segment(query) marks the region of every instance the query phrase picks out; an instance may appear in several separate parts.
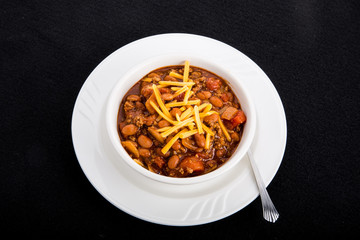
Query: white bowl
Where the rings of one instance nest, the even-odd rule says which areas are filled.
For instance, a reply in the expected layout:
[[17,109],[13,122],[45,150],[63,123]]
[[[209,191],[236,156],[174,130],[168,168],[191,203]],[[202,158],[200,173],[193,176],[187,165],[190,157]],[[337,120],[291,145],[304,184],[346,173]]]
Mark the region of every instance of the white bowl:
[[[254,105],[249,95],[242,82],[241,76],[233,76],[221,63],[189,54],[175,54],[171,55],[163,55],[152,58],[134,67],[121,77],[113,89],[109,96],[106,108],[106,129],[112,145],[119,155],[119,159],[126,162],[130,167],[134,169],[139,173],[151,179],[165,183],[172,184],[193,184],[206,181],[212,179],[225,173],[239,162],[246,154],[251,144],[254,137],[256,125],[256,113]],[[217,169],[209,173],[203,175],[191,177],[181,178],[170,177],[156,174],[142,167],[133,160],[126,151],[121,144],[117,128],[117,120],[120,103],[127,92],[133,85],[148,73],[158,68],[173,65],[183,65],[185,60],[189,60],[191,65],[205,69],[216,74],[227,81],[240,102],[241,107],[247,118],[239,145],[230,158],[221,166]]]

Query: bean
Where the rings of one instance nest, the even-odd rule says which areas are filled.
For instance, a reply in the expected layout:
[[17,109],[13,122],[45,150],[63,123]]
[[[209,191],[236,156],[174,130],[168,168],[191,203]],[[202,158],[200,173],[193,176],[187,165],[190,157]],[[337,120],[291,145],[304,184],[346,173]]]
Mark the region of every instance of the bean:
[[173,108],[170,112],[172,116],[176,117],[176,115],[177,113],[180,117],[182,113],[180,109],[178,108]]
[[161,128],[165,127],[170,126],[170,123],[166,120],[162,119],[164,120],[162,120],[158,122],[158,126]]
[[176,140],[172,146],[172,150],[173,149],[176,151],[180,149],[181,148],[181,144],[179,140],[177,140],[177,142]]
[[196,133],[195,136],[194,134],[196,144],[201,148],[204,148],[205,146],[205,138],[203,134]]
[[140,110],[145,110],[145,108],[144,104],[140,102],[136,102],[135,105],[136,108]]
[[137,132],[138,128],[133,124],[129,124],[125,126],[124,126],[121,131],[122,133],[125,137],[132,135],[133,135]]
[[137,95],[129,95],[127,98],[128,101],[135,101],[136,102],[141,100],[141,97]]
[[215,105],[213,106],[217,107],[221,108],[223,105],[223,103],[221,99],[215,96],[211,96],[213,97],[209,97],[211,98],[209,99],[212,105]]
[[204,122],[208,123],[209,124],[213,124],[218,121],[219,116],[217,116],[219,115],[215,113],[209,116],[204,117]]
[[139,150],[138,148],[139,154],[140,156],[146,158],[150,157],[151,155],[151,154],[149,150],[145,148],[140,148]]
[[224,156],[226,152],[226,149],[218,149],[216,152],[216,156],[220,158]]
[[232,134],[231,132],[231,137],[235,142],[240,141],[240,137],[238,133],[237,132],[233,132]]
[[177,79],[171,76],[167,75],[166,77],[165,75],[164,81],[177,81]]
[[169,165],[167,166],[171,169],[175,169],[179,163],[180,161],[179,157],[176,155],[174,155],[171,157],[170,158],[167,164]]
[[169,101],[173,100],[173,95],[169,93],[163,93],[161,96],[163,100],[168,101]]
[[151,139],[148,137],[144,135],[140,135],[137,140],[140,146],[142,146],[144,148],[149,148],[151,147],[153,143]]
[[197,93],[197,97],[201,99],[202,100],[203,100],[207,99],[211,97],[211,92],[207,91],[201,91]]

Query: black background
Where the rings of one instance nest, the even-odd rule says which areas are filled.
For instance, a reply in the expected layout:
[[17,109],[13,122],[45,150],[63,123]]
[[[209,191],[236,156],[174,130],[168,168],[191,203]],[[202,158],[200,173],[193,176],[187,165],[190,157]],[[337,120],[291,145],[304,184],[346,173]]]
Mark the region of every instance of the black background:
[[[0,175],[0,233],[41,238],[83,237],[88,239],[131,238],[140,237],[196,239],[201,237],[213,239],[295,239],[315,237],[345,237],[360,233],[360,190],[359,142],[360,130],[360,63],[359,59],[360,7],[359,2],[353,1],[155,1],[117,1],[1,1],[0,8],[0,94],[1,98],[0,145],[1,156]],[[189,227],[169,227],[142,221],[119,210],[103,198],[93,187],[82,172],[74,152],[71,137],[71,119],[73,106],[80,88],[93,69],[110,53],[130,42],[151,35],[172,32],[199,34],[225,42],[247,55],[260,66],[273,82],[283,102],[288,123],[288,137],[285,155],[280,169],[267,189],[280,213],[280,218],[274,225],[262,219],[261,204],[259,198],[242,210],[224,219],[208,224]]]

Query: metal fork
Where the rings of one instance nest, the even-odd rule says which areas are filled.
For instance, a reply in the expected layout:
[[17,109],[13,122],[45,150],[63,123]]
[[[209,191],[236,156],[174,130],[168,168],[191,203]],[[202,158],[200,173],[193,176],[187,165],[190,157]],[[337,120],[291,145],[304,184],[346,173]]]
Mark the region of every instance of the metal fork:
[[256,164],[252,153],[250,149],[249,149],[247,153],[248,157],[249,157],[250,161],[255,177],[258,187],[262,204],[263,214],[264,219],[270,222],[274,223],[278,219],[279,215],[267,191],[264,183]]

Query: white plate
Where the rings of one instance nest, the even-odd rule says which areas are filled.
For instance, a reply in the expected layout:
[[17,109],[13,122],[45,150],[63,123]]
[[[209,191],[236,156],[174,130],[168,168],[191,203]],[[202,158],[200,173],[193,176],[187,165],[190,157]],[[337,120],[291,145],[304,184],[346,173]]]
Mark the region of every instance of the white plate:
[[89,76],[80,91],[74,107],[72,119],[72,134],[74,148],[80,165],[88,179],[101,195],[114,205],[123,211],[136,217],[147,221],[160,224],[181,226],[202,224],[211,222],[221,219],[237,212],[254,200],[259,194],[248,159],[244,159],[225,175],[207,182],[191,185],[183,185],[172,186],[151,180],[137,173],[121,160],[117,158],[113,150],[109,146],[104,127],[104,113],[106,100],[112,88],[122,75],[135,65],[151,57],[163,54],[193,52],[227,64],[232,73],[241,77],[249,90],[255,104],[258,118],[256,135],[251,147],[260,172],[267,186],[275,175],[280,165],[285,150],[287,130],[284,110],[278,94],[270,80],[256,64],[243,54],[230,46],[216,40],[196,35],[186,34],[163,34],[149,37],[135,41],[117,50],[100,63]]

